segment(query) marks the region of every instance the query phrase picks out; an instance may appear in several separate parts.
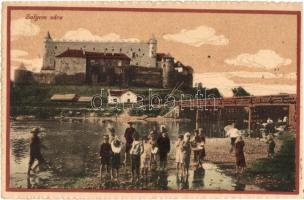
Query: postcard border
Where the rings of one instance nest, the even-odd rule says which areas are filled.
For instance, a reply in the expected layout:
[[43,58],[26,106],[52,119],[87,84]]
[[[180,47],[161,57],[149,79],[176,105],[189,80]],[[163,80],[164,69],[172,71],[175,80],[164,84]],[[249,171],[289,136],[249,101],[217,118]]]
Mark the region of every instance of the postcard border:
[[[97,7],[89,7],[51,6],[7,6],[6,10],[7,12],[7,28],[6,32],[7,36],[7,47],[6,52],[7,56],[6,69],[7,76],[6,89],[6,142],[5,152],[6,150],[5,163],[6,168],[5,177],[5,188],[6,192],[88,192],[111,193],[157,193],[161,192],[168,193],[194,193],[225,194],[250,194],[263,195],[267,194],[278,195],[276,194],[285,195],[299,195],[300,191],[300,126],[301,90],[300,92],[301,74],[301,11],[266,10],[236,10],[214,9],[191,9],[169,8],[133,8]],[[58,189],[60,188],[41,189],[9,188],[10,180],[10,85],[11,43],[11,13],[16,10],[50,10],[73,11],[101,11],[134,12],[164,12],[187,13],[207,13],[240,14],[262,14],[285,15],[295,15],[297,18],[297,107],[296,135],[295,162],[296,164],[295,175],[296,188],[294,192],[268,191],[236,191],[214,190],[189,190],[185,191],[175,190],[128,190],[80,189]]]

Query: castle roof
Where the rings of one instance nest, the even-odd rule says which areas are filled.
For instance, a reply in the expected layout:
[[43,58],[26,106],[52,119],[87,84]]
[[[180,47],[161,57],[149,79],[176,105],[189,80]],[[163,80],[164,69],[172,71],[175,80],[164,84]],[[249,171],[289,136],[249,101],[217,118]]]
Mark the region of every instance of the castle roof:
[[56,56],[57,57],[66,57],[87,58],[112,59],[126,60],[130,60],[130,58],[126,55],[122,53],[109,53],[91,52],[81,50],[69,49]]

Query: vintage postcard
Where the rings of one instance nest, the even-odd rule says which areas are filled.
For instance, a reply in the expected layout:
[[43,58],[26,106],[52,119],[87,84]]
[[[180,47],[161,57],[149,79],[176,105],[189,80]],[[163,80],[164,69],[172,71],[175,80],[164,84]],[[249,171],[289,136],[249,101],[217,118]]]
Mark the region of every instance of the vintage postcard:
[[4,198],[110,198],[152,198],[259,197],[302,197],[300,144],[303,138],[300,134],[301,60],[302,3],[185,3],[105,3],[97,2],[59,3],[43,2],[11,3],[5,2],[2,11],[2,83],[2,189]]

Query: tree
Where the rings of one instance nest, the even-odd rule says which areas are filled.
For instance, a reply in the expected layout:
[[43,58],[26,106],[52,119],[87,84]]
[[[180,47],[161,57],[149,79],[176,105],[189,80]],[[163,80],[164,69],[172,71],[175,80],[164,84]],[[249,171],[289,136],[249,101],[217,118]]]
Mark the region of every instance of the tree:
[[236,88],[233,88],[232,90],[234,98],[235,97],[247,96],[251,96],[251,94],[244,89],[244,88],[240,86]]

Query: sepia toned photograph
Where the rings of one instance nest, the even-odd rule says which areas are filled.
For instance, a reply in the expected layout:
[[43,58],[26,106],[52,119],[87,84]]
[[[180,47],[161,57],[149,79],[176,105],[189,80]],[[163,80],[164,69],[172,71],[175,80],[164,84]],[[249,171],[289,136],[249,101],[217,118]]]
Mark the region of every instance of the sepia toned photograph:
[[271,194],[300,194],[300,108],[301,10],[224,9],[184,8],[121,7],[89,6],[66,6],[46,3],[42,5],[6,5],[3,16],[5,59],[2,86],[2,97],[7,101],[2,106],[5,129],[3,133],[5,144],[3,152],[5,171],[4,189],[8,192],[108,192],[112,193],[121,192],[137,193],[146,192],[186,193]]

